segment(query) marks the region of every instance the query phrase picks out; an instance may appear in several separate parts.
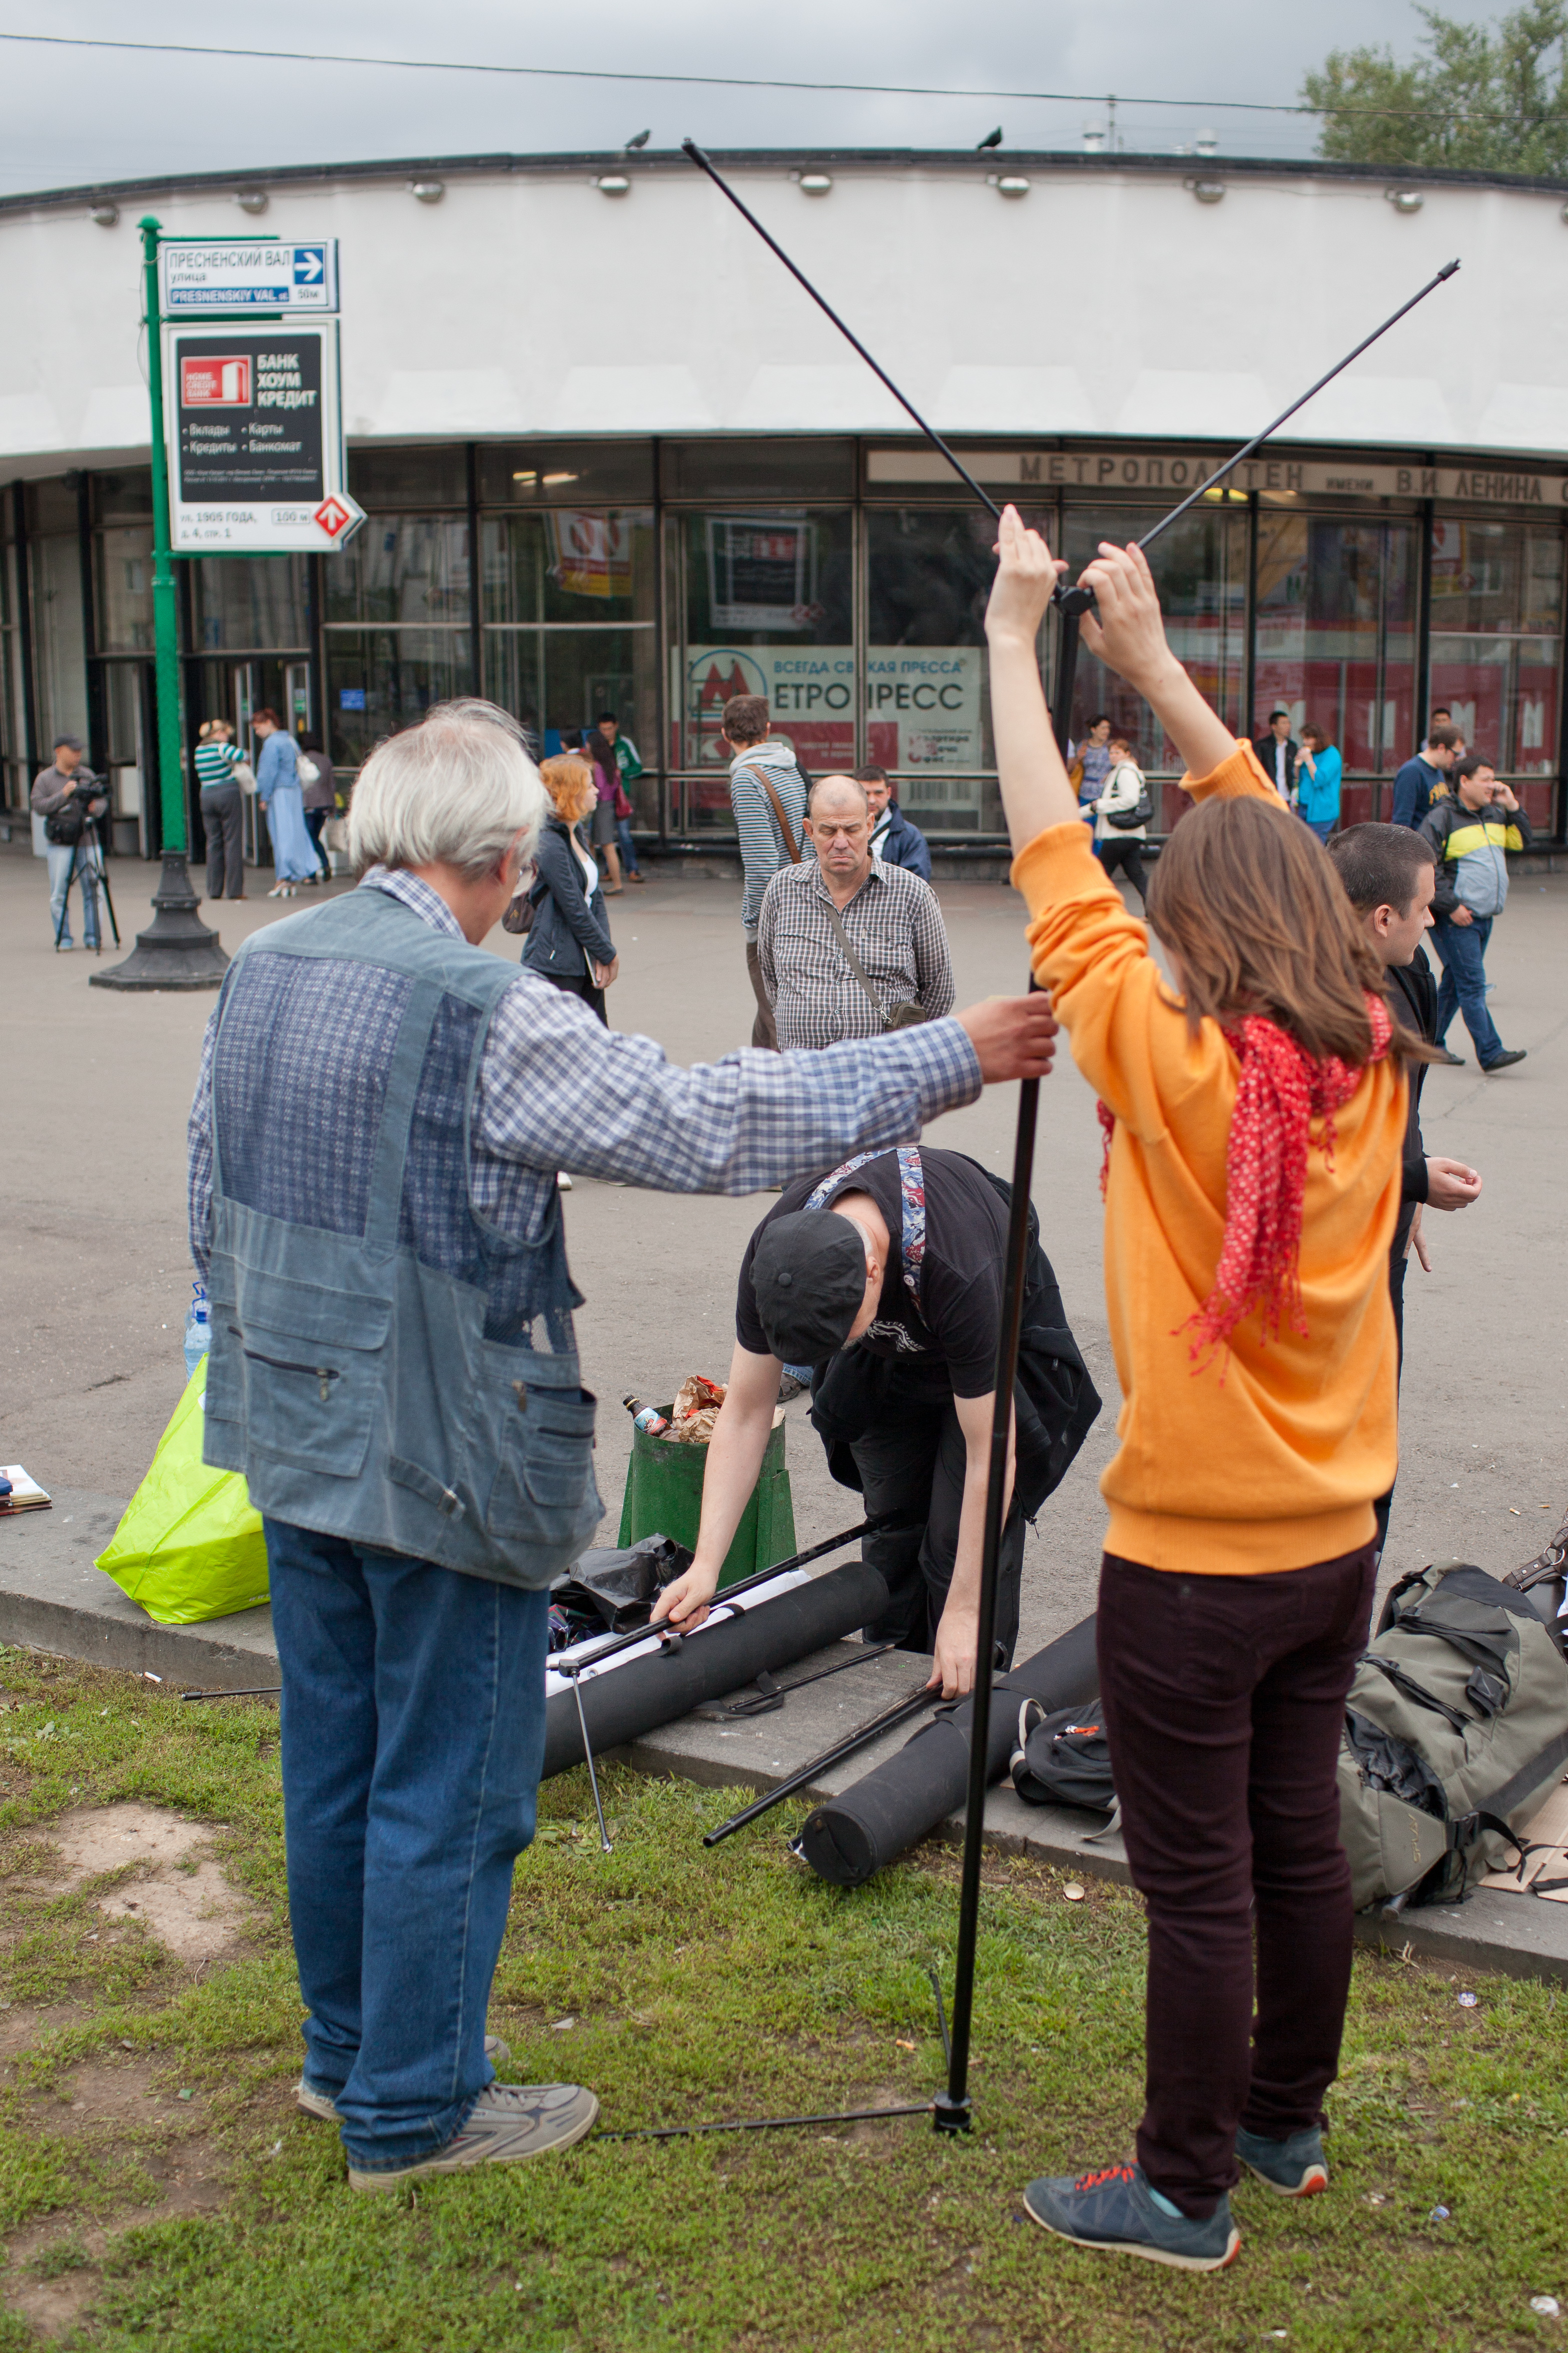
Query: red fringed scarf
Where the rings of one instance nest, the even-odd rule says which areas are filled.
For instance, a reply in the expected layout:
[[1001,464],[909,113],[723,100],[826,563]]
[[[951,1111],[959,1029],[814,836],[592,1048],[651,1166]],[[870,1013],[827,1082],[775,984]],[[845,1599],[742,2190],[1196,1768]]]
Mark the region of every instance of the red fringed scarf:
[[[1226,1225],[1215,1281],[1204,1306],[1179,1329],[1194,1333],[1190,1353],[1194,1370],[1203,1369],[1216,1350],[1227,1347],[1236,1325],[1258,1310],[1265,1343],[1286,1325],[1305,1338],[1299,1267],[1308,1155],[1313,1120],[1322,1123],[1317,1141],[1328,1166],[1332,1166],[1335,1111],[1352,1099],[1364,1072],[1333,1056],[1315,1061],[1288,1032],[1256,1015],[1224,1029],[1240,1060],[1240,1071],[1227,1144]],[[1368,993],[1366,1001],[1373,1039],[1372,1062],[1386,1055],[1392,1034],[1391,1016],[1382,999]],[[1114,1117],[1102,1102],[1099,1107],[1108,1160]]]

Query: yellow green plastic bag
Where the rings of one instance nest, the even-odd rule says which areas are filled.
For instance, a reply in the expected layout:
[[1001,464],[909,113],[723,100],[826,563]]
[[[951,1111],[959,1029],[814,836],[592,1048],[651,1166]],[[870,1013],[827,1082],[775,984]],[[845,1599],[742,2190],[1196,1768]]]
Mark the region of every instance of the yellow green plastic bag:
[[206,1358],[204,1355],[159,1442],[151,1465],[98,1566],[157,1622],[184,1624],[215,1619],[268,1601],[268,1558],[260,1515],[251,1507],[244,1476],[209,1467],[202,1460]]

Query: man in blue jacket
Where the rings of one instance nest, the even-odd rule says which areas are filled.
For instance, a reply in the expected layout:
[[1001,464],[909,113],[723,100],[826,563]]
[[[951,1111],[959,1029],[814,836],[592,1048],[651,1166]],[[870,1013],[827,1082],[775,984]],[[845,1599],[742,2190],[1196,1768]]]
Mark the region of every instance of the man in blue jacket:
[[1458,731],[1450,724],[1434,724],[1423,751],[1400,766],[1394,780],[1391,822],[1415,829],[1419,828],[1432,807],[1436,790],[1445,782],[1462,747]]
[[929,883],[931,878],[931,852],[921,831],[904,817],[892,795],[892,786],[885,769],[872,763],[855,771],[855,780],[864,787],[873,822],[870,848],[874,857],[913,872]]

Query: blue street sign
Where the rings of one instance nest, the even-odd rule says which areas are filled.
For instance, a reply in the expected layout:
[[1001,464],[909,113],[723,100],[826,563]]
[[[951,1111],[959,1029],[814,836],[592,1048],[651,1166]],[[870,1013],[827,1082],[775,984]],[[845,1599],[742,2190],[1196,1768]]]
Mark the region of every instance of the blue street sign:
[[174,318],[270,312],[321,315],[339,310],[336,239],[300,241],[262,238],[165,239],[159,248],[163,314]]

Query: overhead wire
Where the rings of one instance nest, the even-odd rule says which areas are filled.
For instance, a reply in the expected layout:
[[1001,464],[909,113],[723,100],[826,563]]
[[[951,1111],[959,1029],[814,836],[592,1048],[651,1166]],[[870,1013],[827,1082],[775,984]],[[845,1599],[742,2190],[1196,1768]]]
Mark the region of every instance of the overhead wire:
[[[304,51],[283,48],[39,34],[0,29],[0,41],[52,47],[282,63],[308,63],[361,68],[688,88],[789,91],[823,95],[893,96],[947,100],[1174,109],[1188,111],[1279,114],[1300,118],[1343,117],[1508,124],[1519,129],[1527,126],[1519,116],[1445,107],[1370,106],[1351,102],[1320,106],[1305,102],[1252,101],[1215,98],[1128,97],[1115,93],[816,80],[744,74],[727,75],[661,72]],[[1529,116],[1528,127],[1542,128],[1568,116]]]

